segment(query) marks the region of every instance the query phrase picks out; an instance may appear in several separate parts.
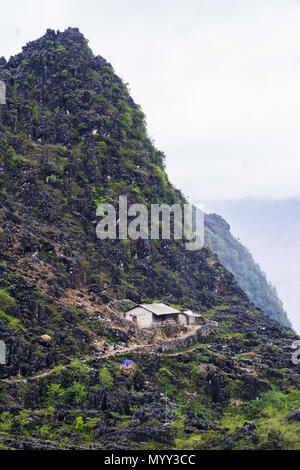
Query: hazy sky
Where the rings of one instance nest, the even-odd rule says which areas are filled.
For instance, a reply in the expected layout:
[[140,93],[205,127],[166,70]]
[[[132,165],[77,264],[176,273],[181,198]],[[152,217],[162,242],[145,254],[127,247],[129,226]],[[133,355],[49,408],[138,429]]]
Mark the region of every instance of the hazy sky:
[[167,168],[171,181],[188,195],[193,202],[200,202],[205,199],[234,198],[247,196],[281,198],[300,196],[300,7],[299,0],[158,0],[145,1],[137,0],[51,0],[1,1],[0,34],[1,54],[7,57],[20,51],[23,44],[43,35],[48,27],[62,30],[69,26],[78,26],[89,40],[94,53],[102,55],[114,66],[116,73],[129,83],[133,97],[142,107],[147,116],[149,131],[158,147],[167,154]]

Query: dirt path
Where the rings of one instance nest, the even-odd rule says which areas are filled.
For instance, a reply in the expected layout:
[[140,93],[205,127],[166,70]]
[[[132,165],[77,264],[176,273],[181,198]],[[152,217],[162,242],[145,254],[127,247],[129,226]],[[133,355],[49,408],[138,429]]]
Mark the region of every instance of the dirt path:
[[[79,358],[74,358],[82,363],[86,363],[94,359],[100,359],[100,360],[111,357],[115,357],[122,356],[127,353],[141,351],[150,351],[154,352],[156,349],[155,345],[147,345],[131,344],[130,346],[119,351],[111,350],[97,358],[97,356],[93,357],[89,356],[81,359]],[[1,379],[0,383],[12,384],[15,383],[26,383],[29,381],[36,380],[43,377],[49,376],[53,374],[59,370],[65,370],[69,368],[72,364],[68,364],[64,366],[56,366],[49,370],[45,371],[33,376],[22,378],[18,378],[16,377],[8,379]],[[201,326],[195,326],[190,329],[188,333],[177,338],[181,340],[193,335]],[[164,341],[160,341],[157,345],[157,349],[162,345],[164,345],[174,341],[174,338],[170,338]],[[181,351],[176,353],[171,353],[170,356],[175,356],[181,354]],[[195,350],[198,346],[195,346]],[[162,354],[161,352],[158,353]]]

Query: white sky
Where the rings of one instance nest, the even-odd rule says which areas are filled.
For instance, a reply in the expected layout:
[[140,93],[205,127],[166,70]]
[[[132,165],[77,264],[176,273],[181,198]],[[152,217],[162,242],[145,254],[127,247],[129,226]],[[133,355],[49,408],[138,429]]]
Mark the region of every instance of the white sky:
[[171,181],[196,203],[206,199],[253,197],[284,198],[300,196],[300,0],[142,0],[51,0],[14,0],[2,2],[0,24],[0,55],[7,57],[18,52],[24,44],[43,35],[48,27],[63,30],[69,26],[78,27],[89,40],[94,53],[102,55],[114,66],[116,73],[129,83],[133,97],[142,107],[147,116],[149,131],[158,147],[167,154],[167,168]]

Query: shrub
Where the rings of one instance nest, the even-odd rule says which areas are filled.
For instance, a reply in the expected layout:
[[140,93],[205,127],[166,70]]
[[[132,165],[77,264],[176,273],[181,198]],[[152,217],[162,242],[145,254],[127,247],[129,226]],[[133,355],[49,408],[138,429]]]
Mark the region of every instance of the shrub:
[[0,416],[0,431],[3,432],[10,432],[11,430],[13,425],[13,421],[12,416],[10,412],[3,412]]
[[173,377],[173,374],[165,367],[161,367],[163,368],[160,368],[158,372],[160,376],[165,377],[169,377],[169,378]]
[[49,404],[54,404],[63,400],[65,392],[66,391],[63,389],[62,389],[61,384],[52,383],[54,384],[49,385],[46,393],[47,397],[47,400]]
[[55,184],[57,182],[57,178],[56,175],[53,174],[47,177],[47,182],[49,182],[53,184]]
[[7,310],[11,307],[15,305],[15,301],[5,290],[1,289],[0,290],[0,310],[2,310],[2,312],[6,313]]
[[11,167],[21,167],[23,162],[24,162],[24,157],[21,155],[16,154],[16,153],[12,147],[9,147],[9,148],[6,153],[6,159],[8,163]]
[[74,401],[77,404],[82,404],[86,399],[88,394],[85,388],[85,385],[81,383],[74,381],[72,386],[67,389],[66,392],[66,398],[65,402],[70,403],[70,401]]
[[113,379],[107,367],[103,367],[100,372],[100,381],[104,388],[109,389],[113,387],[114,383]]
[[103,141],[99,142],[98,141],[97,147],[100,158],[102,155],[107,153],[107,148],[108,150],[107,144]]
[[78,130],[79,132],[83,132],[87,130],[88,128],[88,126],[84,123],[80,123],[78,126]]
[[93,431],[97,426],[100,420],[98,419],[100,418],[87,418],[85,423],[84,424],[84,429],[87,429],[89,431]]
[[83,431],[84,426],[84,422],[82,417],[80,416],[81,417],[77,417],[75,423],[75,430],[81,432]]

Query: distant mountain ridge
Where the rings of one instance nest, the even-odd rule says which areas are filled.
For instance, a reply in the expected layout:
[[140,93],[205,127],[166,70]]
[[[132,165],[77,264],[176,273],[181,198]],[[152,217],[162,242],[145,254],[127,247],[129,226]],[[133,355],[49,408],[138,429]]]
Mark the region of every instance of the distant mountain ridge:
[[270,317],[275,319],[284,326],[291,327],[291,324],[280,300],[275,287],[268,282],[258,263],[256,263],[248,249],[230,233],[230,226],[220,215],[214,214],[205,215],[205,242],[217,255],[226,268],[234,275],[240,286],[254,304]]

